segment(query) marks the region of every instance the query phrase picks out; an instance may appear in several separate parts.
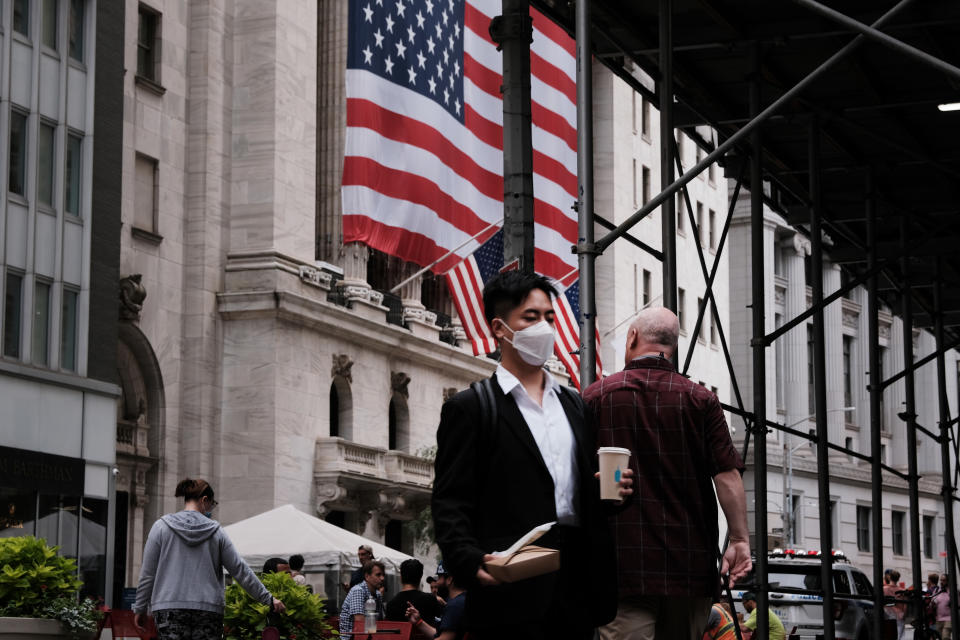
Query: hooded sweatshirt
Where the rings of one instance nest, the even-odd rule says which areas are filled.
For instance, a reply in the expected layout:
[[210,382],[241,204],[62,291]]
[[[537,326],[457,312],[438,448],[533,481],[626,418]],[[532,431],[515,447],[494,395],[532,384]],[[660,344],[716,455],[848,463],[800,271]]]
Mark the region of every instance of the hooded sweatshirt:
[[168,609],[186,609],[207,611],[222,614],[224,607],[224,592],[223,571],[224,567],[254,600],[272,605],[272,596],[240,556],[218,522],[195,511],[185,510],[163,516],[152,526],[146,543],[134,611],[138,613]]

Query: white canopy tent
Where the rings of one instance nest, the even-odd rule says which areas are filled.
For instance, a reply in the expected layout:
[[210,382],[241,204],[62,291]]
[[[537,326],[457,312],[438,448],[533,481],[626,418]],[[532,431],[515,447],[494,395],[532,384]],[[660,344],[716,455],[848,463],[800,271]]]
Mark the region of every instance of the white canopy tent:
[[288,504],[224,527],[226,532],[246,562],[255,570],[259,570],[269,557],[287,558],[294,554],[301,554],[305,560],[305,568],[309,571],[323,571],[347,569],[357,565],[357,551],[360,545],[368,545],[373,548],[374,557],[383,562],[390,572],[398,572],[400,563],[413,557],[381,544],[370,540],[303,512]]

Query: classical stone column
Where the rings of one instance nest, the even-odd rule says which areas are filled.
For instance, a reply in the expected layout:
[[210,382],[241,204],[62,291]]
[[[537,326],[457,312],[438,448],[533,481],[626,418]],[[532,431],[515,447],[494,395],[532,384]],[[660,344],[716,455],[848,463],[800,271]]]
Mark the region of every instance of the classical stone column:
[[[907,450],[906,423],[896,415],[904,410],[905,396],[904,383],[902,378],[886,389],[885,396],[885,408],[887,419],[886,425],[891,434],[888,458],[890,466],[906,468],[907,462]],[[889,330],[889,340],[887,352],[887,365],[884,369],[884,377],[888,378],[897,373],[901,372],[905,367],[903,348],[903,333],[902,322],[899,317],[894,316]]]
[[[840,410],[845,406],[843,370],[843,339],[842,302],[838,300],[826,307],[824,315],[827,401],[827,413],[829,441],[843,445],[844,421],[844,412]],[[824,276],[824,298],[838,289],[840,285],[840,273],[839,266],[825,261],[823,272]]]
[[[435,312],[427,310],[422,301],[422,283],[423,279],[422,275],[407,282],[400,290],[401,301],[403,308],[403,320],[413,333],[418,336],[429,339],[435,339],[439,337],[440,328],[436,326],[437,316]],[[401,270],[402,281],[406,280],[422,268],[413,263],[406,262]]]
[[[782,352],[785,360],[783,368],[784,382],[784,401],[786,412],[785,420],[787,425],[793,425],[796,430],[805,431],[809,428],[806,419],[810,414],[807,339],[808,324],[804,322],[795,327],[779,339],[784,341]],[[810,252],[810,242],[798,233],[783,243],[784,276],[787,281],[786,293],[784,303],[785,321],[789,321],[807,310],[806,282],[804,262],[805,258]],[[787,435],[784,441],[789,448],[800,442]]]
[[343,237],[340,188],[342,181],[345,134],[346,94],[344,86],[346,63],[348,28],[348,3],[341,0],[319,0],[318,13],[317,72],[318,139],[317,150],[317,258],[336,263]]

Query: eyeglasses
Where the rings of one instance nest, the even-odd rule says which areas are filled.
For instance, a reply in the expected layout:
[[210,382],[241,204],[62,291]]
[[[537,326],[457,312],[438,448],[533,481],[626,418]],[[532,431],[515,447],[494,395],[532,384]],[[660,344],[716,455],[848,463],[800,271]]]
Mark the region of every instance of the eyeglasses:
[[217,500],[207,497],[207,499],[211,501],[211,508],[216,508],[218,505],[219,504]]

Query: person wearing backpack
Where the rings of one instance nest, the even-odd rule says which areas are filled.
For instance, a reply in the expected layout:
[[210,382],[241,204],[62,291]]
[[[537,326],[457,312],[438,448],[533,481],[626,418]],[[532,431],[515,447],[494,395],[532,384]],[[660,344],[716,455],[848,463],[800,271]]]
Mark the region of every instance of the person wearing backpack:
[[[499,638],[507,631],[512,638],[591,638],[594,628],[614,618],[617,600],[613,545],[599,497],[595,440],[586,420],[579,394],[558,384],[542,367],[554,350],[554,286],[542,276],[512,270],[494,276],[484,287],[483,300],[486,321],[500,346],[501,360],[493,376],[454,396],[443,405],[438,431],[432,511],[436,536],[447,569],[466,592],[465,612],[470,639]],[[536,544],[560,550],[560,571],[502,585],[485,569],[493,551],[504,550],[534,527],[554,520],[558,523]],[[621,493],[629,494],[629,477],[621,483]]]
[[286,608],[281,601],[273,597],[243,560],[218,522],[212,519],[212,512],[217,505],[212,488],[206,480],[187,478],[177,485],[175,496],[184,498],[184,508],[179,512],[165,515],[155,522],[149,533],[145,548],[135,604],[135,625],[144,632],[148,607],[154,615],[160,640],[206,640],[223,638],[224,588],[223,575],[224,569],[255,599],[270,606],[273,611],[282,611]]

